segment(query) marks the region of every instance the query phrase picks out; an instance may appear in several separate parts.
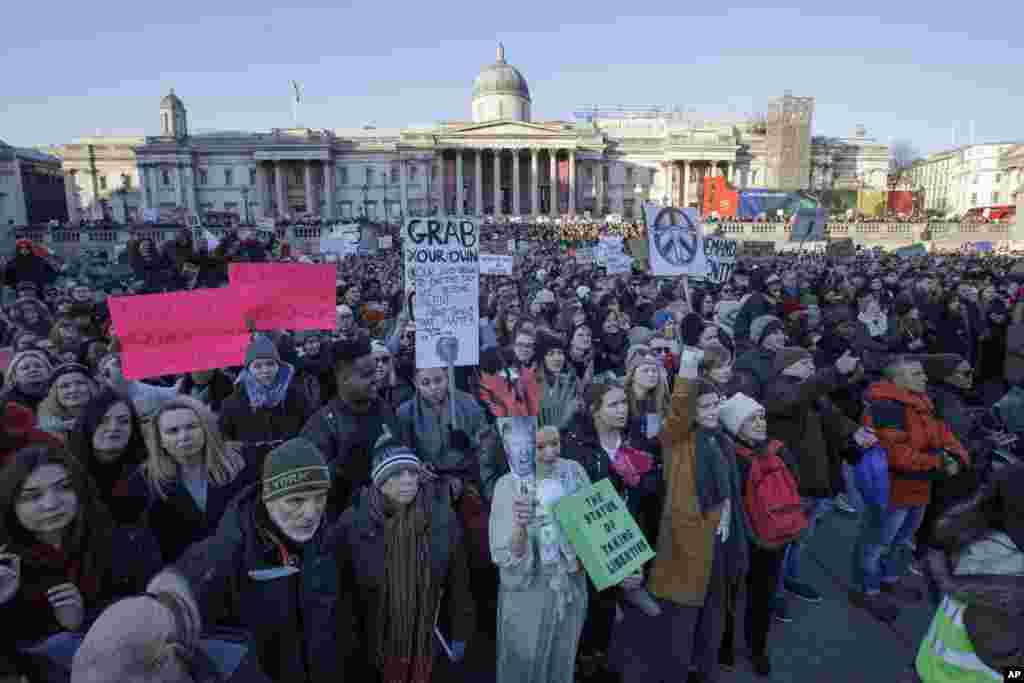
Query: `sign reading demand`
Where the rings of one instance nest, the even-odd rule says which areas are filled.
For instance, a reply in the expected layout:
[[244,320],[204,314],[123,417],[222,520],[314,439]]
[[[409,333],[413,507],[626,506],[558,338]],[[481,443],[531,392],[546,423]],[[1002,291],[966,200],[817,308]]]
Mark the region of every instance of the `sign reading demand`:
[[556,505],[554,511],[560,526],[579,557],[598,591],[620,584],[624,579],[640,570],[655,554],[639,527],[626,508],[624,503],[608,479],[604,479],[575,495],[563,497]]

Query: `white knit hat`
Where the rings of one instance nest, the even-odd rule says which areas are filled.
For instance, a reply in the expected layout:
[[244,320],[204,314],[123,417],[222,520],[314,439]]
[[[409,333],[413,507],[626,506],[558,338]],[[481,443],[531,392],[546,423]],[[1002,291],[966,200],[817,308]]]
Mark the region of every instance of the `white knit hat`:
[[744,422],[754,414],[763,410],[762,405],[752,398],[742,393],[737,393],[720,405],[719,419],[722,425],[731,435],[737,436]]

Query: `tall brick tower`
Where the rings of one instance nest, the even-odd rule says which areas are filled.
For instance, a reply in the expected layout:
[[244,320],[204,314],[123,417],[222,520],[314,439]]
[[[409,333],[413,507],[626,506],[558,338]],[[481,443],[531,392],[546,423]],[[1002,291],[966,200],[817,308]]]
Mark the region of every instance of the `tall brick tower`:
[[769,101],[767,120],[768,186],[785,190],[801,190],[809,188],[811,130],[814,107],[814,97],[795,97],[788,89],[782,97],[774,98]]

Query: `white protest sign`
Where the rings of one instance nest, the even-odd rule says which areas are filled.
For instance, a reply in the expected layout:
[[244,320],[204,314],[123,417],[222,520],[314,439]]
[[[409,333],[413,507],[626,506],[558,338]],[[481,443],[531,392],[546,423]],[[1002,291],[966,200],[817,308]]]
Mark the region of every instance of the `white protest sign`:
[[412,310],[416,325],[416,368],[479,365],[479,248],[480,226],[476,219],[453,217],[413,218],[406,220],[402,235],[406,296],[412,303]]
[[826,210],[822,208],[814,209],[799,209],[794,217],[790,241],[823,241],[827,240],[826,226],[827,218]]
[[666,276],[670,277],[684,275],[699,278],[704,276],[706,269],[703,252],[701,248],[702,227],[696,210],[691,208],[684,209],[647,205],[645,209],[651,269],[655,276]]
[[340,257],[351,256],[357,254],[359,244],[358,241],[354,242],[346,238],[320,238],[320,253],[327,254],[334,254]]
[[626,274],[632,272],[633,257],[629,255],[620,252],[618,253],[610,253],[606,256],[605,263],[605,267],[607,275]]
[[581,247],[576,249],[575,254],[575,260],[578,265],[589,265],[594,263],[595,260],[594,247]]
[[609,256],[623,253],[623,240],[621,236],[608,236],[600,238],[595,253],[595,260],[598,265],[606,265]]
[[513,275],[514,263],[514,257],[510,255],[501,255],[480,253],[479,257],[480,271],[480,275],[504,275],[509,276]]
[[256,220],[256,225],[261,228],[267,230],[274,230],[276,226],[273,218],[261,218]]
[[739,244],[734,240],[721,237],[705,237],[702,244],[706,265],[705,280],[721,285],[730,279],[735,268],[736,258]]

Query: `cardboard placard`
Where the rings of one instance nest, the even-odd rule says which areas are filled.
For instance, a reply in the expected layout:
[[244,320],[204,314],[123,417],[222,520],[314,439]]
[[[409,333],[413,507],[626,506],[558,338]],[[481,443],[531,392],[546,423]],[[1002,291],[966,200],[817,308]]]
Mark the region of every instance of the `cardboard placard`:
[[656,555],[608,478],[604,479],[576,494],[562,498],[555,506],[554,511],[559,524],[584,566],[598,591],[620,584],[622,580],[638,571]]

